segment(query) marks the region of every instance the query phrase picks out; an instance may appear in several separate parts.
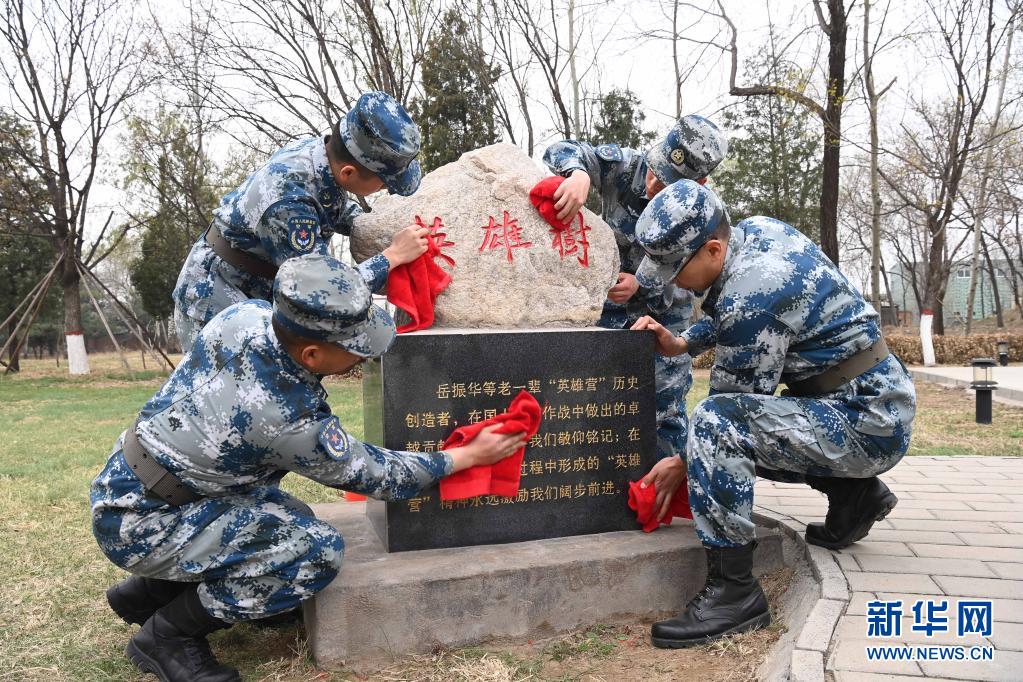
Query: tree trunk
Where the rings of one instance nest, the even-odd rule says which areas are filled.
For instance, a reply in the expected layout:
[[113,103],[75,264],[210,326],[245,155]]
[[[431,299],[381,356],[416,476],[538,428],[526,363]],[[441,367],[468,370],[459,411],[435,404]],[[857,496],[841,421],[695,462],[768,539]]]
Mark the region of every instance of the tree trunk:
[[869,120],[870,144],[870,153],[871,235],[871,261],[870,284],[872,303],[879,314],[881,305],[880,288],[881,271],[880,232],[881,199],[879,190],[878,151],[879,144],[877,115],[878,111],[878,97],[875,89],[872,70],[873,56],[869,46],[870,0],[864,0],[864,14],[863,43],[865,66],[864,79],[867,93]]
[[[973,206],[973,224],[974,236],[971,263],[971,276],[967,302],[965,329],[965,335],[970,335],[973,316],[975,296],[979,274],[979,265],[982,236],[982,225],[987,207],[987,184],[989,179],[994,149],[993,139],[998,130],[1003,104],[1003,100],[1009,66],[1012,43],[1014,32],[1010,25],[997,95],[994,119],[991,123],[989,137],[985,153],[979,190]],[[991,277],[997,301],[997,282]],[[985,249],[985,256],[990,267],[990,256]]]
[[843,0],[827,0],[830,13],[827,103],[824,120],[824,147],[822,167],[822,190],[820,214],[820,228],[821,248],[835,265],[839,266],[839,252],[837,231],[840,176],[841,115],[844,102],[845,79],[844,74],[847,31],[846,13]]
[[681,109],[682,105],[681,79],[682,81],[678,50],[679,37],[678,26],[679,0],[673,0],[672,30],[672,51],[675,82],[675,119],[678,120],[682,117]]
[[[19,357],[15,350],[16,343],[10,347],[8,363],[10,372],[16,372],[20,371],[20,366]],[[9,337],[14,335],[17,324],[17,320],[13,319],[8,322],[8,333]]]
[[996,325],[998,329],[1004,329],[1004,324],[1003,309],[1001,301],[1001,296],[998,283],[997,273],[985,242],[982,238],[981,248],[986,262],[987,268],[992,285],[993,299],[996,316]]
[[62,277],[64,308],[64,320],[69,374],[73,375],[84,374],[89,374],[89,367],[88,358],[85,346],[82,324],[82,313],[80,285],[80,276],[75,267],[73,258],[67,258],[64,267],[64,272]]
[[575,0],[569,0],[567,17],[568,21],[569,55],[568,53],[573,102],[573,115],[572,122],[573,132],[576,138],[581,139],[583,134],[581,129],[580,116],[580,84],[577,74],[576,59],[577,55],[575,11]]

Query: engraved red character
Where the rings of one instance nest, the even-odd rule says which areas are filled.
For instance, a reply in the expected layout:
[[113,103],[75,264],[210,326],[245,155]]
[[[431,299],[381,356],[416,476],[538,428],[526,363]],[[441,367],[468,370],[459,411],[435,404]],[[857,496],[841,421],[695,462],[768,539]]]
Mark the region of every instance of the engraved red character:
[[481,227],[486,231],[482,244],[479,249],[480,253],[498,248],[504,248],[509,262],[513,262],[512,249],[532,246],[531,242],[522,241],[522,227],[517,224],[517,219],[512,219],[507,211],[503,211],[503,224],[498,224],[492,215],[489,219],[489,224]]
[[453,258],[443,253],[444,248],[454,246],[454,242],[449,241],[447,238],[446,230],[441,217],[435,216],[431,225],[427,225],[419,215],[416,215],[414,221],[417,226],[429,229],[429,235],[440,252],[436,255],[452,266],[456,264]]
[[583,215],[580,211],[577,216],[578,227],[572,224],[563,229],[553,229],[549,230],[554,236],[552,247],[558,250],[562,260],[568,255],[576,254],[578,262],[584,267],[588,267],[588,242],[587,233],[591,228],[584,223]]

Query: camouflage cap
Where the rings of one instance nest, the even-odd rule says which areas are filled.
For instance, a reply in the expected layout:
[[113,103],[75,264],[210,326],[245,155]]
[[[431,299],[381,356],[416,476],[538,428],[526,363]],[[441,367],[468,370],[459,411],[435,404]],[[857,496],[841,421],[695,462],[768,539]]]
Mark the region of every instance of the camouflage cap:
[[279,269],[273,288],[273,317],[285,328],[302,337],[335,344],[356,355],[363,357],[378,357],[386,351],[395,337],[395,327],[390,315],[382,308],[373,304],[370,290],[357,271],[334,258],[323,254],[310,254],[286,260]]
[[709,175],[720,163],[727,153],[728,145],[727,140],[715,124],[703,117],[696,115],[688,115],[681,118],[664,138],[655,143],[646,153],[647,166],[661,182],[667,185],[682,179],[699,180]]
[[391,194],[410,196],[418,189],[422,175],[421,167],[416,158],[420,151],[421,141],[420,131],[403,106],[387,93],[373,91],[363,94],[352,109],[334,125],[332,134],[361,165],[381,178]]
[[641,285],[648,287],[671,282],[695,253],[711,236],[722,220],[728,219],[722,202],[712,191],[692,180],[680,180],[659,193],[648,205],[639,218],[635,227],[636,236],[646,255],[637,270],[636,276]]

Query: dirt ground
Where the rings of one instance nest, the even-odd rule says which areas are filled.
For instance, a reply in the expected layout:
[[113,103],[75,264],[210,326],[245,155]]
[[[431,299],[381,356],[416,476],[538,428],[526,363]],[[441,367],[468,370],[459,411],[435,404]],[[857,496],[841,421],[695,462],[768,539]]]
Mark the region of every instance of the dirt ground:
[[[709,645],[680,650],[663,650],[652,647],[649,641],[650,622],[609,626],[599,626],[565,636],[524,643],[492,643],[485,646],[405,659],[399,664],[364,675],[356,675],[354,679],[412,682],[436,682],[454,680],[469,682],[508,682],[526,680],[597,682],[625,680],[642,680],[646,682],[674,682],[685,679],[712,682],[743,682],[757,679],[756,672],[772,646],[787,628],[784,623],[777,621],[764,630],[727,638]],[[767,576],[761,580],[775,613],[780,612],[780,602],[792,579],[792,569],[784,569]]]

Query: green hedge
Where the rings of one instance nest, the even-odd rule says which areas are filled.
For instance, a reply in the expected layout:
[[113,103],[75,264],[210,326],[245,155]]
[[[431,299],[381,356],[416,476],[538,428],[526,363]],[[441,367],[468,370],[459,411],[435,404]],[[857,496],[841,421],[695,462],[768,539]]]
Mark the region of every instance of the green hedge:
[[[1009,361],[1023,361],[1023,333],[1005,333],[1003,334],[975,334],[968,337],[958,336],[933,336],[936,363],[948,365],[969,365],[974,358],[983,357],[997,359],[997,342],[1002,339],[1009,342]],[[890,350],[900,357],[904,363],[914,365],[923,364],[921,342],[918,335],[886,335],[885,338]],[[713,349],[696,357],[693,364],[695,368],[705,369],[712,366],[714,358]]]

